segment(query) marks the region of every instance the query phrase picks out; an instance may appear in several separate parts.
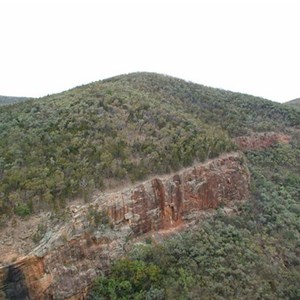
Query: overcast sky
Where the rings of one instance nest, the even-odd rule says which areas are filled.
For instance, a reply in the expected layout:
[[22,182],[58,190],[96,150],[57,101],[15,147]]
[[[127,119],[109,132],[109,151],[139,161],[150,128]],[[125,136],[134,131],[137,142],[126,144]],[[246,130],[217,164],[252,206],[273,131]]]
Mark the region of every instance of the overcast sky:
[[300,1],[282,0],[223,1],[157,0],[118,1],[64,0],[44,0],[32,1],[0,0],[0,95],[23,96],[38,97],[72,88],[79,85],[121,74],[138,71],[151,71],[170,75],[206,85],[255,95],[281,102],[300,97]]

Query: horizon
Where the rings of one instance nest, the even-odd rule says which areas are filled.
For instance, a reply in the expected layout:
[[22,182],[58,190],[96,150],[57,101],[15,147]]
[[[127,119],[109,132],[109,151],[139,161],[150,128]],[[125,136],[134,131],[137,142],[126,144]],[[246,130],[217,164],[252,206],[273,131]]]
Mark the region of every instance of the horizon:
[[[206,85],[196,82],[167,74],[160,73],[147,71],[137,71],[133,72],[126,73],[120,74],[118,74],[105,78],[81,84],[71,87],[67,88],[63,90],[35,97],[30,96],[26,96],[6,95],[0,94],[0,97],[9,97],[22,98],[35,99],[39,99],[54,95],[60,94],[71,90],[77,88],[87,85],[102,81],[109,80],[115,77],[124,76],[134,74],[143,74],[141,73],[155,74],[163,76],[167,76],[176,79],[184,80],[185,82],[200,85],[206,86],[210,88],[218,89],[228,91],[230,92],[243,94],[252,96],[256,97],[275,102],[277,102],[277,101],[270,99],[265,98],[261,96],[250,94],[246,92],[235,91],[226,89],[227,88],[215,87],[207,85]],[[291,99],[284,102],[278,102],[283,104],[292,101],[300,99],[300,98],[293,98],[295,99]]]
[[2,0],[0,4],[0,27],[6,29],[2,31],[2,47],[0,51],[0,94],[4,96],[37,98],[62,92],[78,86],[124,74],[142,71],[163,74],[211,87],[252,95],[281,103],[300,98],[300,88],[297,75],[300,68],[298,35],[300,3],[292,0],[259,1],[239,0],[213,0],[209,1],[177,0],[173,1],[125,0],[98,1],[90,0],[52,0]]

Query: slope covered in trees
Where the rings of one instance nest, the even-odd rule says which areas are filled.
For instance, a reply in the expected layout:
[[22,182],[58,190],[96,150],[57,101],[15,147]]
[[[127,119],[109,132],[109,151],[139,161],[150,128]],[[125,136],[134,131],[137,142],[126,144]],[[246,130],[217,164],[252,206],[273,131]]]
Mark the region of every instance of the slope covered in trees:
[[170,77],[151,73],[136,73],[120,76],[78,87],[62,93],[7,106],[0,107],[0,214],[15,213],[25,215],[43,209],[56,209],[65,205],[66,201],[77,196],[81,196],[88,200],[93,190],[105,188],[124,180],[137,181],[149,175],[169,172],[235,149],[234,145],[230,137],[251,133],[252,131],[285,130],[286,126],[298,126],[300,122],[300,112],[295,109],[252,96],[210,88]]
[[0,218],[4,222],[6,217],[14,213],[23,216],[42,210],[62,208],[69,199],[79,196],[88,201],[94,189],[104,189],[124,182],[140,180],[147,176],[170,172],[236,149],[233,138],[240,136],[266,136],[262,132],[283,133],[290,137],[283,143],[274,143],[264,148],[244,148],[245,158],[251,173],[251,193],[249,201],[239,205],[234,215],[226,215],[221,208],[215,216],[202,222],[200,227],[192,229],[158,245],[150,238],[132,249],[121,259],[115,261],[109,273],[98,278],[89,294],[88,299],[300,299],[300,226],[300,109],[248,95],[210,88],[167,76],[149,73],[135,73],[120,76],[78,87],[63,93],[0,107]]
[[217,215],[202,222],[200,226],[183,233],[178,233],[171,239],[159,244],[149,237],[129,251],[123,258],[115,261],[109,273],[98,277],[90,291],[88,299],[222,299],[300,299],[300,293],[300,136],[299,132],[294,132],[292,143],[275,145],[267,149],[251,150],[245,152],[246,159],[251,172],[251,196],[247,202],[237,207],[237,211],[232,215],[228,215],[220,208]]
[[0,105],[10,104],[23,101],[27,100],[29,98],[23,97],[17,97],[5,96],[1,96],[0,94]]

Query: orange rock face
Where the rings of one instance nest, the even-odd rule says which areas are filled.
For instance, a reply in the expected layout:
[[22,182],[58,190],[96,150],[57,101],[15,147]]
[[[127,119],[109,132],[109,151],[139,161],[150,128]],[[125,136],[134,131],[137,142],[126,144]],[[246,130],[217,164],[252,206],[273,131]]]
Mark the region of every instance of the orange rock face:
[[[167,229],[171,227],[175,227],[185,221],[188,216],[193,213],[217,207],[221,204],[226,204],[233,200],[239,200],[245,198],[248,192],[248,185],[249,175],[241,161],[239,156],[229,156],[198,165],[166,178],[155,178],[140,185],[129,191],[122,191],[114,194],[115,201],[108,203],[108,213],[114,223],[124,222],[129,224],[135,235],[139,235],[154,230]],[[122,201],[116,199],[122,199]]]
[[135,238],[147,233],[179,228],[195,223],[205,211],[248,198],[250,176],[248,170],[243,161],[243,157],[238,153],[232,153],[193,167],[184,170],[176,174],[151,179],[135,186],[111,193],[104,193],[89,205],[70,207],[69,221],[63,224],[54,232],[48,231],[38,247],[34,249],[27,257],[0,269],[0,299],[83,299],[87,288],[98,274],[108,270],[112,260],[122,255],[128,243],[133,243]]
[[259,150],[269,148],[269,147],[279,143],[288,144],[291,140],[291,136],[280,133],[271,132],[267,132],[265,133],[257,133],[251,136],[243,136],[235,138],[235,142],[239,147],[242,150]]
[[0,299],[43,299],[45,292],[48,288],[52,282],[52,278],[51,274],[46,274],[44,266],[43,259],[33,256],[21,258],[13,264],[1,269],[0,270],[0,278],[2,286],[1,287]]

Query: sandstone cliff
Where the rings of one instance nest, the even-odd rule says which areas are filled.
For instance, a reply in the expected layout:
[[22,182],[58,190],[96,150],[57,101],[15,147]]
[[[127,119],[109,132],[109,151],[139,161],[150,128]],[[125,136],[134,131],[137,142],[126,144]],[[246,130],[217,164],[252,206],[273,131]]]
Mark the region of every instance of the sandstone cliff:
[[14,258],[14,262],[10,262],[0,268],[0,299],[83,299],[86,289],[97,275],[108,270],[112,260],[124,253],[126,246],[145,234],[190,226],[198,222],[204,214],[215,208],[222,206],[227,207],[248,197],[250,176],[241,154],[237,153],[231,153],[210,161],[186,169],[178,173],[148,180],[140,184],[117,191],[100,195],[93,203],[80,206],[71,206],[68,211],[66,221],[53,228],[49,227],[39,245],[26,255]]

